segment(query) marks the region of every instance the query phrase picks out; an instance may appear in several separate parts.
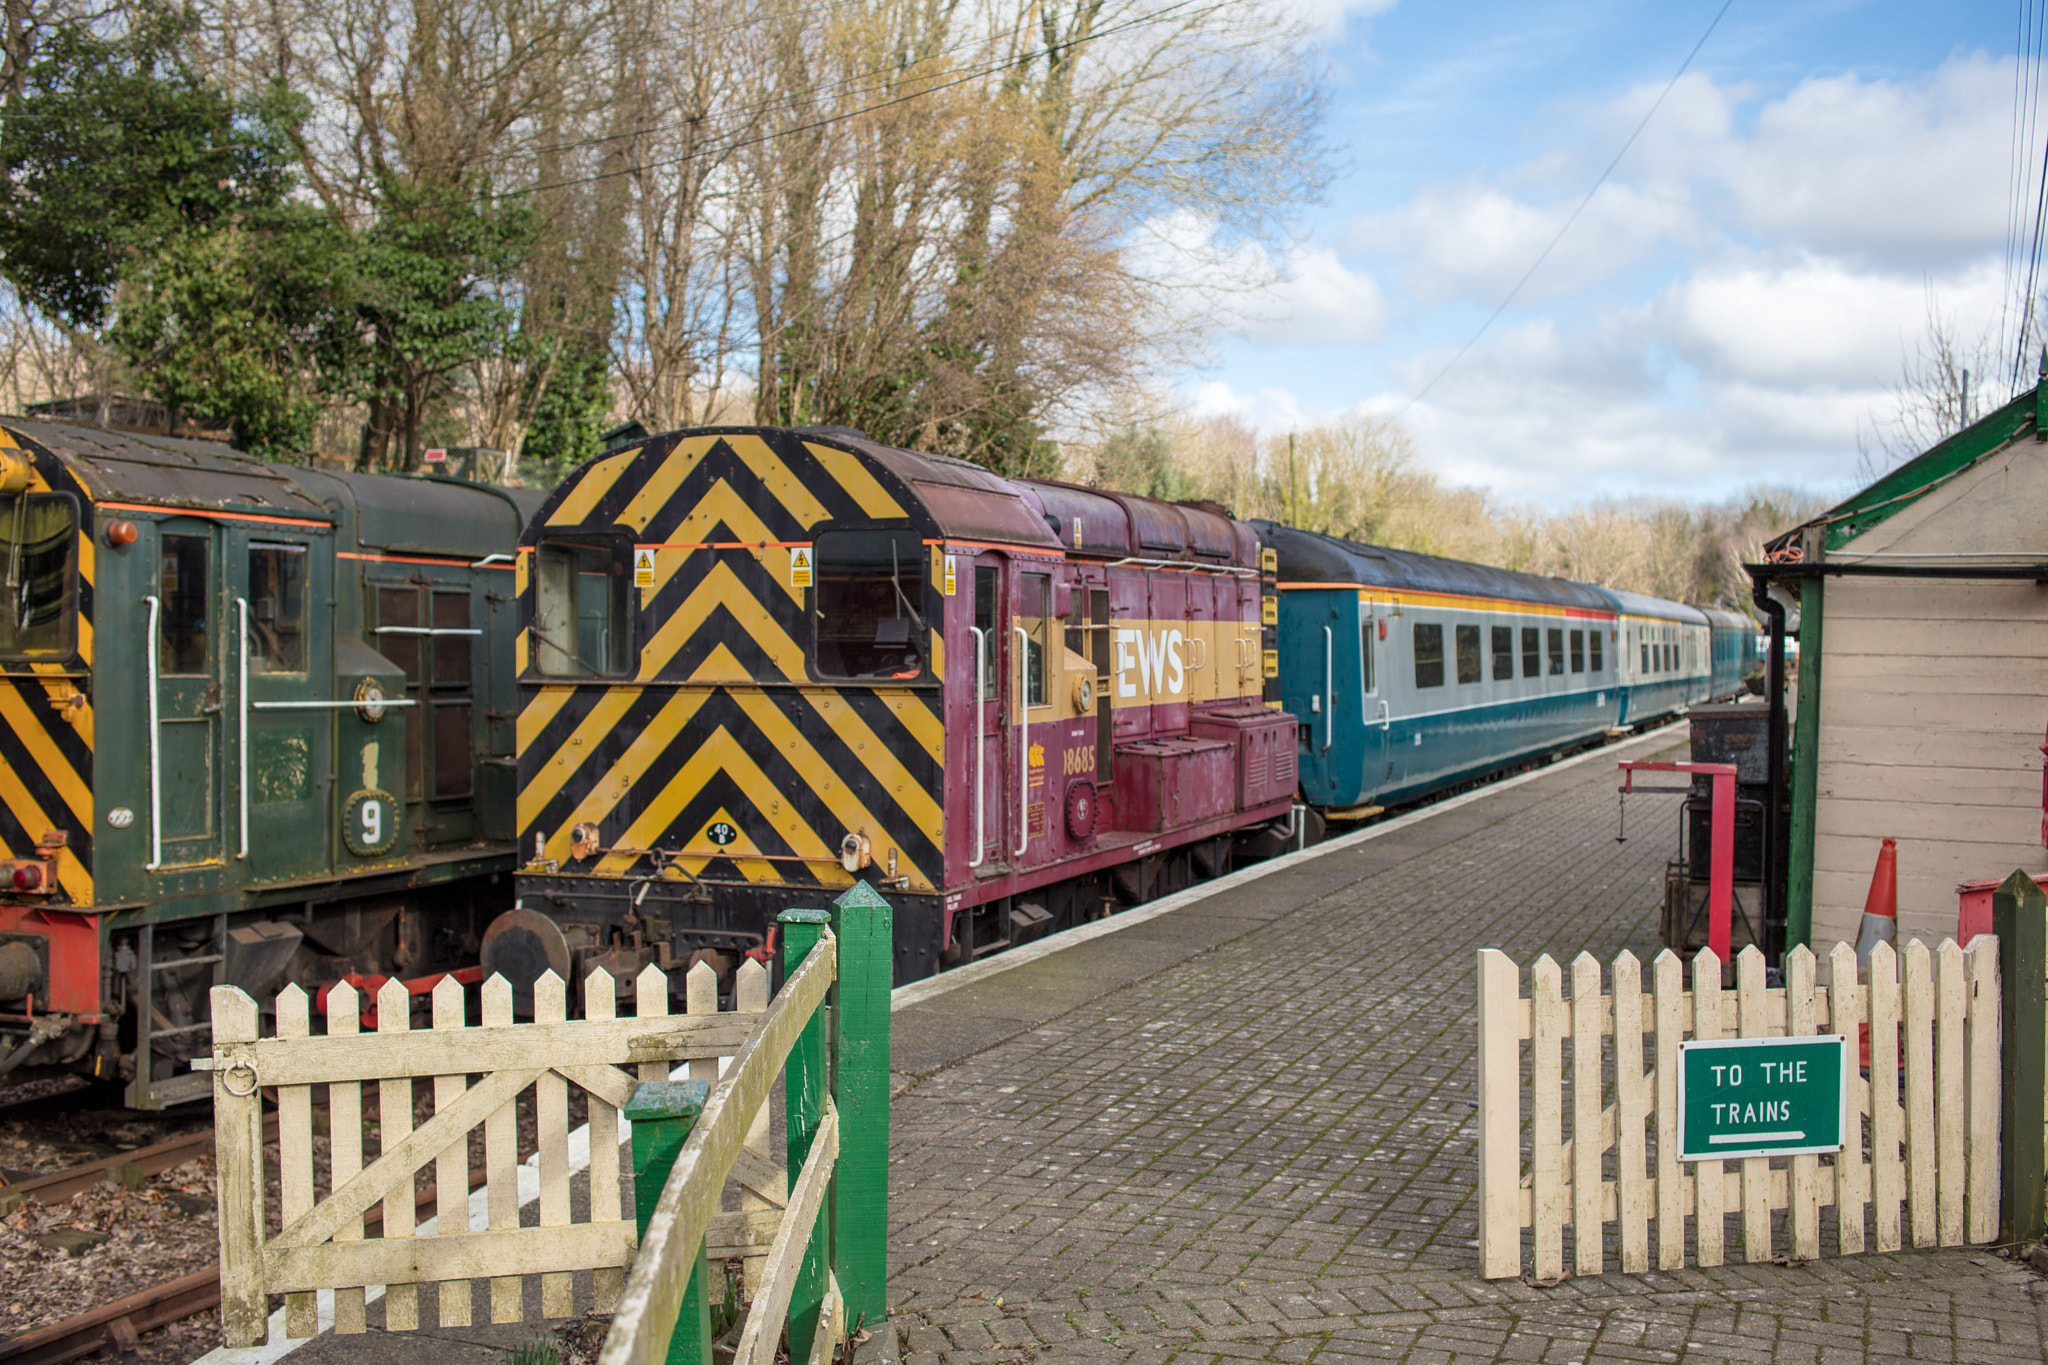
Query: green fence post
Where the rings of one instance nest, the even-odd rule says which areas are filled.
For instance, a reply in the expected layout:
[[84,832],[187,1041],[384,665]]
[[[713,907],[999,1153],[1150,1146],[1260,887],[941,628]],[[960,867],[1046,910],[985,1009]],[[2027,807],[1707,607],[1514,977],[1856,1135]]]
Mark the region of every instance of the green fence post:
[[[788,1178],[793,1191],[822,1120],[828,1085],[827,1024],[816,1014],[805,1025],[787,1058],[785,1076],[786,1141]],[[819,1321],[825,1292],[833,1203],[827,1199],[819,1214],[794,1282],[787,1319],[792,1360],[808,1360]],[[782,930],[784,980],[796,972],[832,920],[824,910],[790,909],[777,916]]]
[[[632,1127],[632,1151],[636,1213],[639,1235],[644,1242],[653,1213],[674,1163],[707,1103],[710,1085],[700,1080],[639,1082],[623,1112]],[[706,1250],[701,1242],[696,1251],[696,1260],[665,1357],[667,1365],[712,1365]]]
[[866,883],[859,883],[835,901],[834,929],[838,942],[839,966],[834,1019],[834,1098],[841,1124],[838,1171],[834,1192],[833,1270],[846,1306],[846,1322],[877,1329],[886,1319],[891,1031],[891,990],[893,983],[893,912],[889,902]]
[[2044,1031],[2048,1002],[2044,1002],[2044,966],[2048,966],[2048,898],[2025,871],[2016,871],[1993,894],[1993,929],[1999,940],[2003,1078],[2001,1157],[2002,1170],[2000,1242],[2017,1247],[2042,1239],[2044,1217]]

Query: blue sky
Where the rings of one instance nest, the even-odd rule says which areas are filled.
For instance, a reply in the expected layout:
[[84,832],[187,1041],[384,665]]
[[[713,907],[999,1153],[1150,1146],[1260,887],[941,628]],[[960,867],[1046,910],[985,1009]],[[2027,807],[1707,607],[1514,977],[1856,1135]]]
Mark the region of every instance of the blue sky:
[[1858,433],[1889,412],[1903,352],[1925,333],[1930,298],[1965,337],[1996,333],[2006,299],[2018,4],[1736,0],[1619,166],[1512,305],[1427,396],[1416,396],[1507,294],[1624,142],[1721,6],[1722,0],[1295,1],[1323,32],[1334,92],[1326,132],[1341,169],[1322,202],[1303,213],[1294,250],[1271,263],[1279,277],[1202,372],[1183,375],[1177,391],[1196,412],[1236,414],[1270,433],[1360,410],[1401,417],[1426,464],[1452,482],[1490,487],[1503,501],[1558,506],[1594,497],[1720,498],[1762,481],[1844,493],[1857,483]]

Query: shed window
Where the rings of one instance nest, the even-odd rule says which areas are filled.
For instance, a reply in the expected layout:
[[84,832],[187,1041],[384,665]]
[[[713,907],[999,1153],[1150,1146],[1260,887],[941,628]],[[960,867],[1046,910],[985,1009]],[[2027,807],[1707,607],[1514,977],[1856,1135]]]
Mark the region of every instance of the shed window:
[[1442,686],[1445,679],[1442,625],[1416,623],[1413,628],[1415,681],[1418,688]]
[[1539,677],[1541,672],[1540,630],[1533,627],[1522,627],[1521,632],[1522,677],[1526,678]]
[[0,560],[4,560],[6,611],[0,615],[0,656],[68,656],[73,650],[76,534],[76,509],[68,497],[24,494],[0,506]]
[[815,667],[821,677],[911,679],[923,673],[926,627],[920,611],[924,600],[926,553],[917,533],[909,530],[839,530],[821,535],[816,542]]
[[1458,625],[1455,629],[1458,683],[1464,684],[1481,682],[1483,675],[1480,636],[1480,628],[1475,625]]
[[1565,657],[1564,632],[1562,628],[1549,628],[1547,632],[1547,639],[1549,662],[1549,674],[1554,675],[1562,675],[1565,671]]
[[530,656],[539,673],[558,676],[618,675],[629,671],[631,652],[631,625],[628,609],[630,551],[607,544],[585,542],[543,541],[535,555],[536,586]]
[[1581,673],[1585,672],[1584,630],[1574,629],[1569,632],[1570,660],[1570,668],[1572,673]]
[[1492,678],[1496,681],[1513,680],[1515,667],[1513,631],[1511,627],[1493,626],[1491,630]]

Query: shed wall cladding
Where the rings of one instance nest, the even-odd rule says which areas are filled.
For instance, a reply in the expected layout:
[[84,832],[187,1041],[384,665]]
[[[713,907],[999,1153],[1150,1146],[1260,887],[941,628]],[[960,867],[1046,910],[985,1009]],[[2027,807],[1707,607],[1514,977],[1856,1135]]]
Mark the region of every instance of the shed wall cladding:
[[1959,881],[2048,869],[2040,834],[2044,722],[2048,724],[2048,592],[2029,584],[1833,578],[1826,585],[1814,876],[1813,943],[1854,942],[1881,838],[1898,839],[1900,940],[1917,936],[1931,943],[1955,933]]

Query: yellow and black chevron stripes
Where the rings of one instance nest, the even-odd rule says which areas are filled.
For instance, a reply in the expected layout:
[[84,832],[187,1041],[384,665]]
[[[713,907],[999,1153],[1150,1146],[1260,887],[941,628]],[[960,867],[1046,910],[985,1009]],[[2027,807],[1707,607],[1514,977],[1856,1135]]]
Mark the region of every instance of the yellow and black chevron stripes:
[[[909,519],[905,504],[860,456],[786,432],[728,431],[669,435],[595,462],[564,486],[527,535],[529,544],[555,534],[623,536],[652,556],[653,584],[633,590],[638,682],[806,682],[804,590],[792,580],[792,548],[810,545],[826,523],[871,525],[876,518]],[[516,648],[523,676],[531,656],[530,630],[523,629]],[[527,602],[530,567],[521,563],[520,594]],[[927,590],[928,610],[938,607],[935,585]]]
[[[893,848],[912,889],[934,889],[942,875],[943,817],[940,802],[942,731],[937,693],[804,688],[584,686],[539,687],[530,693],[519,724],[521,849],[530,856],[538,833],[547,858],[567,860],[574,825],[594,822],[604,847],[678,854],[688,875],[806,886],[843,884],[849,879],[835,856],[846,832],[866,832],[879,858]],[[635,851],[601,859],[598,874],[645,873],[650,869]],[[722,821],[731,826],[729,842],[715,842],[710,827]]]
[[65,850],[59,861],[59,883],[75,905],[92,905],[91,842],[93,830],[91,785],[93,757],[89,719],[84,734],[71,723],[85,697],[70,678],[0,678],[0,856],[33,859],[37,842],[50,831],[66,835]]
[[90,670],[93,662],[96,561],[92,493],[70,461],[0,428],[0,449],[20,450],[28,456],[31,472],[27,494],[69,494],[76,508],[75,567],[76,630],[74,659],[8,663],[0,670],[0,754],[0,857],[35,858],[37,843],[52,832],[65,835],[65,847],[58,860],[58,882],[73,905],[93,905],[93,803],[94,715]]

